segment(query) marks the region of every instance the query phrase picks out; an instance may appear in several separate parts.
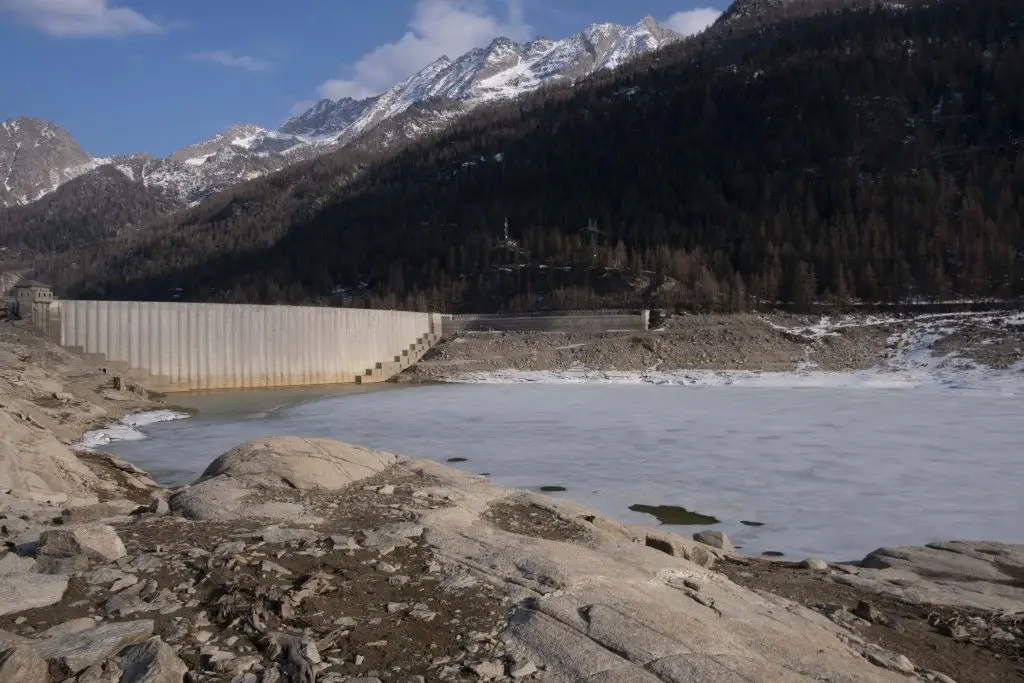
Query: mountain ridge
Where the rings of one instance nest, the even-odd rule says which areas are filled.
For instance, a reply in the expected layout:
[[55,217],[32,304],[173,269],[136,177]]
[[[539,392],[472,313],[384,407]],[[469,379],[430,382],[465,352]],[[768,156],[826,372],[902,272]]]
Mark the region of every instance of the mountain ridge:
[[[487,110],[381,161],[340,186],[338,174],[353,169],[351,154],[339,154],[241,186],[149,231],[128,250],[95,249],[94,270],[73,282],[57,263],[39,274],[80,298],[179,299],[247,303],[316,303],[457,312],[605,307],[695,307],[704,310],[744,310],[768,302],[896,302],[912,295],[941,301],[957,296],[1010,298],[1024,295],[1024,166],[1021,90],[1007,86],[1024,78],[1024,41],[1019,0],[951,0],[921,9],[843,11],[690,41],[632,63],[629,69]],[[600,230],[587,237],[587,219],[595,220]]]
[[[350,145],[418,105],[438,101],[427,116],[410,124],[406,116],[399,131],[374,135],[375,144],[389,146],[437,130],[481,105],[515,98],[547,85],[571,83],[602,69],[614,69],[626,61],[679,40],[681,36],[647,18],[633,26],[595,22],[579,32],[559,40],[540,38],[521,44],[501,36],[452,60],[445,54],[382,93],[363,99],[323,99],[273,131],[254,124],[236,124],[213,136],[181,148],[162,158],[133,152],[112,157],[95,157],[84,152],[66,131],[47,121],[25,118],[4,122],[0,131],[0,173],[7,169],[6,183],[0,190],[0,207],[29,204],[71,180],[108,163],[162,197],[185,207],[238,183]],[[51,141],[50,148],[28,160],[22,149],[28,142],[36,148],[43,139]]]

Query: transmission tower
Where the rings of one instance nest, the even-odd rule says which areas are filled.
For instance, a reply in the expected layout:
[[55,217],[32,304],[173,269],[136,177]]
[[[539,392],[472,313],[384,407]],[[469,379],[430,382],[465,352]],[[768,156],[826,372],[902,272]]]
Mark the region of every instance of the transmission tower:
[[597,225],[593,219],[590,219],[587,226],[580,231],[588,234],[590,239],[593,260],[596,262],[597,254],[597,236],[604,233],[598,229]]

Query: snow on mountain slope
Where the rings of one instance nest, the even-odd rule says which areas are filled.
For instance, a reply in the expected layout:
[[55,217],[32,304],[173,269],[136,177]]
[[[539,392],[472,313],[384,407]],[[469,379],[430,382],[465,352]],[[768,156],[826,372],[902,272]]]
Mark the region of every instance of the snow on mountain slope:
[[[634,58],[680,39],[680,35],[660,26],[649,17],[632,27],[609,23],[593,24],[583,31],[561,40],[539,38],[523,45],[503,37],[494,39],[487,47],[474,49],[454,60],[443,56],[380,96],[357,102],[347,98],[334,103],[324,99],[305,113],[289,121],[281,130],[301,135],[315,136],[322,140],[333,135],[341,145],[350,143],[376,126],[401,114],[413,105],[439,99],[460,101],[465,112],[483,103],[519,97],[547,85],[573,82],[602,69],[613,69]],[[302,126],[303,121],[314,122],[314,126]]]
[[0,206],[19,205],[33,201],[52,191],[62,184],[105,163],[106,159],[95,159],[83,151],[67,132],[57,126],[42,120],[24,117],[0,123]]
[[350,98],[343,98],[337,101],[322,99],[304,113],[289,120],[279,129],[279,133],[301,136],[308,140],[326,138],[335,139],[339,131],[345,129],[369,107],[374,105],[379,95],[361,100],[354,100]]
[[444,128],[481,104],[516,98],[546,85],[570,84],[601,69],[614,69],[631,59],[680,39],[678,35],[649,18],[632,27],[598,22],[560,41],[542,37],[522,45],[504,37],[494,39],[487,47],[473,49],[453,60],[444,55],[384,93],[358,101],[347,97],[336,101],[323,99],[273,132],[253,124],[238,124],[213,137],[177,150],[163,160],[139,153],[109,158],[90,157],[63,129],[40,120],[22,119],[4,122],[0,128],[0,206],[31,202],[73,178],[107,164],[164,198],[187,206],[230,186],[355,143],[364,149],[379,149],[406,142]]

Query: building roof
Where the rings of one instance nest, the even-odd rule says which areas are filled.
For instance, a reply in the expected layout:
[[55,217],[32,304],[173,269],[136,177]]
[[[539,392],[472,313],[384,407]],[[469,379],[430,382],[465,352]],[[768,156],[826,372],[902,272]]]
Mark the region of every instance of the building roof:
[[51,286],[36,280],[29,280],[25,281],[22,281],[16,284],[14,288],[44,288],[51,289]]

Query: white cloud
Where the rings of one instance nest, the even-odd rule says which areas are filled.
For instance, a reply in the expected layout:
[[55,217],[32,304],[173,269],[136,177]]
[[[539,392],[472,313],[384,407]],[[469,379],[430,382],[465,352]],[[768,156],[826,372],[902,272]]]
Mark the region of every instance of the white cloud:
[[167,28],[129,8],[109,6],[108,0],[0,0],[0,11],[11,13],[23,22],[57,37],[116,37],[134,34],[151,34],[164,32]]
[[269,70],[272,66],[268,61],[247,55],[240,55],[228,50],[218,50],[220,51],[203,52],[188,54],[187,58],[193,61],[209,62],[232,68],[237,68],[252,72],[263,72]]
[[443,55],[455,58],[475,47],[484,46],[495,37],[502,36],[521,41],[531,38],[532,30],[523,20],[523,0],[505,0],[508,14],[503,18],[488,12],[484,0],[418,0],[406,33],[396,41],[378,46],[364,55],[350,68],[346,77],[327,81],[317,89],[320,95],[335,100],[344,97],[362,98],[379,93],[420,70]]
[[713,8],[707,7],[677,12],[672,15],[666,20],[662,24],[684,37],[700,33],[718,19],[722,12]]

